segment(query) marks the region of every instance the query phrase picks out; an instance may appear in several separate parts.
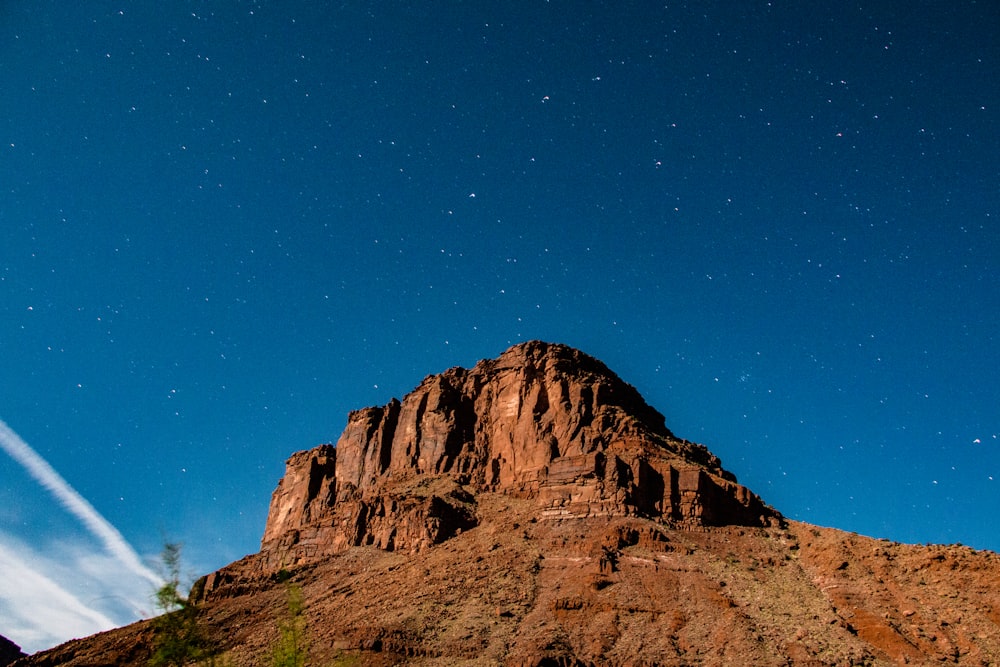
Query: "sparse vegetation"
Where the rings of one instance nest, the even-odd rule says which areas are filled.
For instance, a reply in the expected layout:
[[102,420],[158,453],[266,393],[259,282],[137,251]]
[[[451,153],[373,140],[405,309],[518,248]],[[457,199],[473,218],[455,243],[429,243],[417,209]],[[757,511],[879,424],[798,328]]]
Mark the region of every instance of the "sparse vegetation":
[[[198,610],[191,597],[181,594],[181,544],[167,542],[162,550],[161,561],[165,581],[155,593],[156,608],[162,613],[152,621],[154,629],[153,653],[149,661],[150,667],[184,667],[195,663],[204,667],[230,667],[231,659],[215,650],[198,624]],[[287,599],[287,615],[277,623],[280,635],[272,647],[269,666],[274,667],[306,667],[308,651],[302,591],[300,587],[290,582],[293,574],[283,568],[277,575],[278,582],[286,583]]]
[[271,651],[271,667],[305,667],[308,654],[308,646],[306,638],[306,627],[302,592],[299,586],[290,583],[286,586],[287,596],[287,617],[279,621],[279,628],[280,636]]
[[340,652],[334,657],[330,667],[354,667],[360,663],[360,658],[356,653],[346,652]]
[[180,593],[181,564],[181,546],[176,543],[166,543],[161,556],[166,582],[155,592],[156,607],[162,614],[153,620],[153,626],[155,630],[154,649],[149,664],[153,667],[180,667],[209,656],[206,650],[206,642],[197,623],[197,610],[189,598]]

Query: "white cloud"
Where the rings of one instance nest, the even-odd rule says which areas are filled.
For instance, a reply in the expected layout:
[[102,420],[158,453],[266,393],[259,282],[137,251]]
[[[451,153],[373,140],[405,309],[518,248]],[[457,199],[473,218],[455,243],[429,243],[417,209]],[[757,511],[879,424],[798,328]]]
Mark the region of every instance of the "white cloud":
[[74,489],[39,455],[4,422],[0,419],[0,448],[4,449],[12,458],[20,464],[72,514],[77,517],[90,532],[103,543],[106,550],[121,562],[126,568],[157,586],[162,583],[162,579],[143,564],[137,554],[115,527],[109,522],[84,498]]
[[72,638],[85,636],[125,624],[150,613],[152,586],[142,578],[123,570],[117,559],[103,553],[84,541],[51,545],[44,549],[36,549],[7,534],[0,532],[0,624],[3,634],[29,652],[51,647]]
[[81,531],[64,532],[47,544],[29,543],[9,533],[0,531],[0,632],[29,652],[51,647],[64,641],[119,626],[150,615],[153,591],[162,583],[162,578],[145,565],[120,532],[11,429],[0,420],[0,446],[58,501],[61,506],[80,522]]

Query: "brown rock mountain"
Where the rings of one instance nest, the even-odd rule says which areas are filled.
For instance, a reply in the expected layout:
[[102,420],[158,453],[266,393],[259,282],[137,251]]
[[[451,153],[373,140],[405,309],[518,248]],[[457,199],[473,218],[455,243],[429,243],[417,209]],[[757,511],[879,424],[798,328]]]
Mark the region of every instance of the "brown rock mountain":
[[[542,665],[781,665],[1000,664],[1000,556],[960,547],[902,545],[788,521],[735,480],[706,448],[673,436],[661,415],[599,361],[564,346],[533,342],[512,347],[496,359],[430,376],[402,400],[353,412],[336,446],[326,445],[292,455],[273,497],[260,551],[201,579],[193,590],[205,629],[234,665],[265,665],[277,636],[289,581],[304,593],[311,664]],[[152,630],[146,621],[23,658],[17,665],[141,665],[148,659]]]
[[[353,412],[336,446],[325,445],[292,456],[272,500],[261,548],[271,564],[298,564],[363,544],[413,553],[476,526],[475,497],[483,492],[536,500],[540,519],[642,516],[688,525],[767,525],[781,517],[721,468],[720,461],[702,446],[675,438],[665,426],[663,416],[647,405],[640,395],[597,360],[565,346],[531,342],[511,348],[495,360],[483,360],[470,370],[455,368],[427,378],[401,401]],[[407,482],[431,478],[452,482],[438,493],[416,496]]]

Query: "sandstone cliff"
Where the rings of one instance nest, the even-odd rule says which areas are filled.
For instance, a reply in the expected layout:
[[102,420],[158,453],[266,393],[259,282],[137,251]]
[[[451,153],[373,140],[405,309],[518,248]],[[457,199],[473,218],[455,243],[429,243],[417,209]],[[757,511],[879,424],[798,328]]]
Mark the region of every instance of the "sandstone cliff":
[[412,552],[444,540],[476,525],[475,496],[490,491],[536,501],[540,519],[634,516],[656,518],[675,524],[765,526],[781,517],[721,468],[720,460],[703,447],[672,436],[661,415],[600,361],[565,346],[534,341],[511,347],[497,359],[481,361],[471,369],[456,368],[428,377],[402,400],[354,412],[335,447],[327,445],[294,454],[287,462],[285,475],[274,492],[261,547],[275,566],[300,563],[362,544]]

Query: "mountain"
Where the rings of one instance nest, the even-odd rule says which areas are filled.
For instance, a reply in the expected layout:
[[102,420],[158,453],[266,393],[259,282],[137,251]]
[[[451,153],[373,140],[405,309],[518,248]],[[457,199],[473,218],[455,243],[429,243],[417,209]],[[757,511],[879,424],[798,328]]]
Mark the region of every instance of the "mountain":
[[[363,545],[413,553],[477,526],[476,497],[486,492],[535,501],[541,520],[641,516],[692,525],[767,525],[781,518],[722,469],[720,461],[703,447],[677,438],[666,428],[663,417],[599,361],[567,347],[533,342],[509,349],[497,359],[482,361],[470,370],[457,368],[429,377],[401,401],[353,412],[336,446],[325,445],[293,456],[273,497],[261,547],[269,565],[298,563]],[[435,491],[420,494],[412,484],[425,485],[434,479]]]
[[[959,546],[916,546],[887,542],[788,520],[736,480],[705,447],[676,437],[636,391],[595,358],[564,346],[534,341],[512,347],[495,359],[427,377],[402,400],[352,412],[338,441],[293,454],[272,497],[260,551],[200,579],[191,591],[204,631],[235,665],[265,665],[287,622],[289,598],[301,592],[311,664],[544,665],[785,665],[996,664],[1000,658],[1000,556]],[[144,665],[155,633],[148,622],[141,622],[23,658],[17,665]]]

